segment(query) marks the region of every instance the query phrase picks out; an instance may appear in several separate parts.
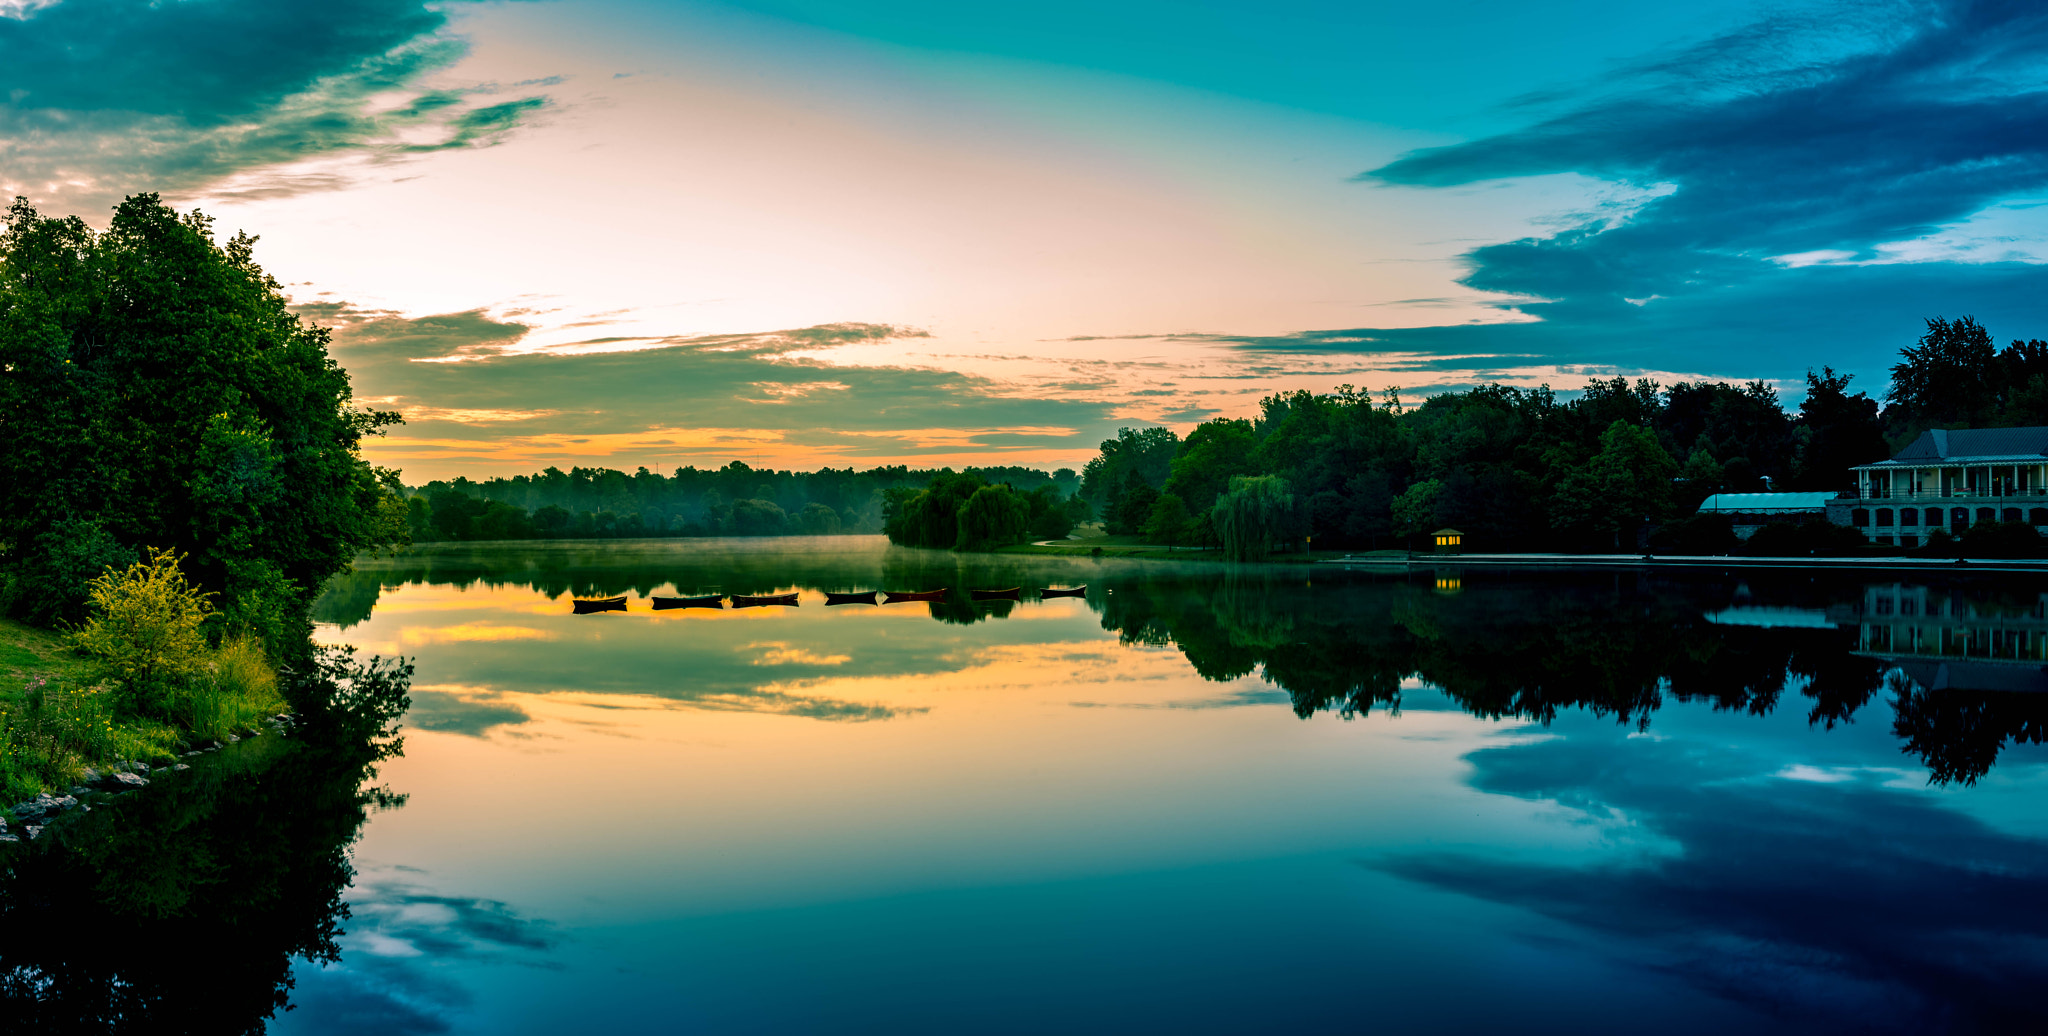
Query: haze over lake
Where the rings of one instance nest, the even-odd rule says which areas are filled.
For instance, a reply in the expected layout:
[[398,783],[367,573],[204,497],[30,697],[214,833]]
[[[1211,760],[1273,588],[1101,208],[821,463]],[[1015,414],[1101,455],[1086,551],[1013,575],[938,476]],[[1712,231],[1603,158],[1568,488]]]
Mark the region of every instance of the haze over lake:
[[[2039,675],[2040,593],[1984,579],[1923,586],[1769,572],[1506,574],[1450,567],[1423,575],[955,555],[832,539],[448,545],[360,563],[320,601],[321,639],[418,660],[404,753],[380,777],[405,803],[374,815],[354,855],[358,873],[338,963],[301,966],[281,1031],[1029,1031],[2002,1031],[2040,1021],[2048,755],[2038,746],[2048,694],[1916,685],[1916,662],[1862,649],[1913,600],[1912,621],[1961,644],[1946,671]],[[1023,601],[824,607],[821,590],[1026,587]],[[647,596],[792,590],[799,607],[652,612]],[[568,599],[624,593],[627,612],[573,616]],[[1088,598],[1035,600],[1036,587],[1083,585]]]

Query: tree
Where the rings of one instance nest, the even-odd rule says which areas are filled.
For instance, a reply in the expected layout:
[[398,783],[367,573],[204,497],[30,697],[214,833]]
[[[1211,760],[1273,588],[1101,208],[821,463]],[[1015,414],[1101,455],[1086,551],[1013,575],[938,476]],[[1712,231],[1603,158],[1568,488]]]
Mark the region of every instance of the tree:
[[1113,495],[1122,491],[1132,476],[1155,490],[1162,485],[1170,474],[1170,465],[1179,448],[1179,439],[1170,429],[1160,427],[1141,430],[1119,428],[1117,438],[1101,442],[1099,454],[1084,465],[1079,494],[1100,507]]
[[1999,372],[1995,347],[1986,329],[1968,315],[1952,322],[1938,317],[1926,320],[1926,331],[1914,346],[1901,349],[1902,361],[1891,368],[1892,382],[1886,397],[1885,424],[1894,439],[1909,439],[1928,427],[1982,426],[1996,405]]
[[976,490],[958,509],[955,549],[963,551],[987,551],[1025,541],[1029,517],[1029,506],[1020,494],[1008,485],[990,485]]
[[1854,375],[1838,375],[1828,366],[1819,374],[1807,371],[1807,394],[1800,406],[1796,434],[1798,445],[1797,469],[1791,488],[1806,490],[1831,490],[1853,482],[1850,471],[1853,466],[1883,460],[1892,453],[1885,439],[1877,402],[1861,392],[1851,395],[1845,390]]
[[[759,499],[740,499],[733,502],[731,520],[734,534],[744,536],[764,536],[779,535],[786,531],[788,520],[786,513],[779,505],[771,501]],[[600,520],[600,528],[607,524]]]
[[911,547],[952,548],[958,543],[960,510],[967,500],[987,484],[973,473],[955,473],[948,469],[934,476],[924,490],[892,492],[884,505],[884,530],[893,543]]
[[1418,482],[1410,486],[1393,501],[1392,510],[1393,529],[1398,536],[1411,537],[1427,534],[1437,527],[1436,506],[1443,487],[1441,482],[1432,479]]
[[1647,520],[1656,520],[1669,510],[1673,480],[1679,468],[1650,431],[1617,419],[1601,436],[1601,451],[1583,468],[1568,475],[1559,483],[1552,502],[1552,525],[1558,530],[1612,541],[1618,546],[1621,533]]
[[798,515],[798,525],[804,533],[811,535],[835,535],[841,531],[842,523],[839,514],[826,504],[814,501],[805,505]]
[[1171,463],[1171,473],[1162,488],[1163,492],[1177,496],[1193,511],[1206,510],[1227,487],[1232,476],[1257,473],[1252,454],[1258,444],[1251,422],[1241,419],[1215,419],[1198,425],[1183,442]]
[[44,217],[22,199],[9,208],[0,240],[0,542],[10,546],[1,559],[16,583],[15,610],[42,621],[79,616],[83,605],[58,548],[44,533],[67,524],[129,552],[145,544],[178,551],[195,583],[231,598],[252,591],[234,573],[268,573],[263,585],[289,587],[300,610],[328,576],[347,567],[354,556],[398,536],[382,502],[391,491],[359,453],[361,440],[399,417],[354,406],[347,375],[327,354],[328,333],[293,316],[279,284],[253,262],[254,238],[242,234],[217,245],[207,216],[177,213],[146,193],[123,201],[105,233],[95,233],[78,218]]
[[1189,538],[1191,521],[1188,508],[1177,494],[1166,493],[1159,496],[1144,526],[1144,531],[1147,541],[1154,543],[1174,545],[1183,543]]
[[1265,558],[1276,544],[1293,540],[1299,524],[1295,497],[1287,480],[1278,476],[1235,476],[1213,509],[1215,526],[1226,557],[1239,562]]

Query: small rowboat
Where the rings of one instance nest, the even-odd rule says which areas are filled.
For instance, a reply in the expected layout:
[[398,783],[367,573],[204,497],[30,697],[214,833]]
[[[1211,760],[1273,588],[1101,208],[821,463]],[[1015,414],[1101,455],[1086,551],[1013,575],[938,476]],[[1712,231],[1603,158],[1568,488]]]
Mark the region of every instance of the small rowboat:
[[732,595],[733,607],[740,608],[763,606],[798,606],[798,596],[795,591],[782,594],[766,595]]
[[873,605],[877,604],[877,592],[872,590],[864,592],[826,592],[826,606],[852,604],[862,604]]
[[970,590],[971,599],[977,601],[996,601],[1000,600],[1017,601],[1021,599],[1021,586],[1006,589],[986,590]]
[[654,610],[664,610],[682,608],[723,608],[723,595],[705,595],[689,597],[670,597],[656,596],[652,597]]
[[615,597],[600,599],[572,599],[574,614],[582,614],[611,611],[627,611],[626,596],[621,595]]
[[937,590],[913,592],[884,591],[884,603],[891,603],[921,601],[944,601],[949,589],[942,588]]
[[1055,598],[1066,597],[1085,598],[1088,586],[1084,585],[1079,587],[1067,588],[1047,588],[1039,590],[1041,598]]

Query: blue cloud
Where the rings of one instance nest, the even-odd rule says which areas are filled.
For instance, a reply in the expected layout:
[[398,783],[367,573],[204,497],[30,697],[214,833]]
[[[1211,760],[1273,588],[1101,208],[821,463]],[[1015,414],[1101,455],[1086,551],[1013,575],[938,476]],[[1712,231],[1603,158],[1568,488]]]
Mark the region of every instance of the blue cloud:
[[1668,745],[1607,731],[1475,752],[1473,784],[1479,791],[1559,804],[1595,817],[1626,816],[1647,842],[1675,848],[1585,867],[1447,853],[1400,855],[1370,865],[1428,885],[1528,910],[1594,932],[1614,955],[1638,966],[1662,970],[1724,998],[1757,1006],[1810,1032],[2034,1031],[2044,1017],[2033,991],[2048,979],[2048,909],[2041,898],[2042,841],[2004,833],[1925,794],[1882,787],[1886,773],[1845,776],[1841,784],[1757,777],[1754,759],[1702,744]]
[[[492,145],[549,104],[541,95],[489,100],[499,89],[489,84],[461,91],[419,91],[416,81],[462,56],[467,46],[448,31],[443,9],[417,0],[342,0],[322,4],[266,3],[259,0],[66,0],[0,18],[0,137],[10,144],[4,177],[54,193],[33,200],[88,206],[144,189],[175,193],[251,170],[338,151],[369,150],[392,153]],[[248,186],[246,192],[273,194],[346,185],[332,176]],[[396,131],[426,127],[441,131],[437,143],[400,143]],[[374,96],[414,90],[410,103],[373,107]],[[553,85],[545,79],[512,89]]]
[[[1484,246],[1468,253],[1467,287],[1521,296],[1506,307],[1542,318],[1541,323],[1328,332],[1244,341],[1246,348],[1321,351],[1411,350],[1445,353],[1538,354],[1555,361],[1663,366],[1725,374],[1790,376],[1823,363],[1874,374],[1915,333],[1923,316],[1970,313],[2014,334],[2035,334],[2048,315],[2048,268],[2029,262],[1867,262],[1889,243],[1913,240],[2048,184],[2048,93],[2038,72],[2048,61],[2048,7],[2010,0],[1939,0],[1883,6],[1849,5],[1800,19],[1769,20],[1636,65],[1562,104],[1557,97],[1532,98],[1530,105],[1561,110],[1526,127],[1454,145],[1415,152],[1359,177],[1377,185],[1430,189],[1515,177],[1578,173],[1662,190],[1629,214],[1593,213],[1560,233]],[[1827,265],[1798,265],[1780,257],[1832,252]]]

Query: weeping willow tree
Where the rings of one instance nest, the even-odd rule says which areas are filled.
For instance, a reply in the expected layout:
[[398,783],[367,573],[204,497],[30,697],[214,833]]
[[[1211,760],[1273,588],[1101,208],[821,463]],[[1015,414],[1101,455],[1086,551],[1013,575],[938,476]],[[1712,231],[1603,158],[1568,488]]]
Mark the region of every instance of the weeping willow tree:
[[1226,557],[1239,561],[1259,560],[1267,556],[1276,544],[1289,542],[1295,537],[1299,524],[1299,508],[1289,482],[1279,475],[1231,477],[1227,491],[1218,498],[1213,510],[1213,523],[1218,533]]

